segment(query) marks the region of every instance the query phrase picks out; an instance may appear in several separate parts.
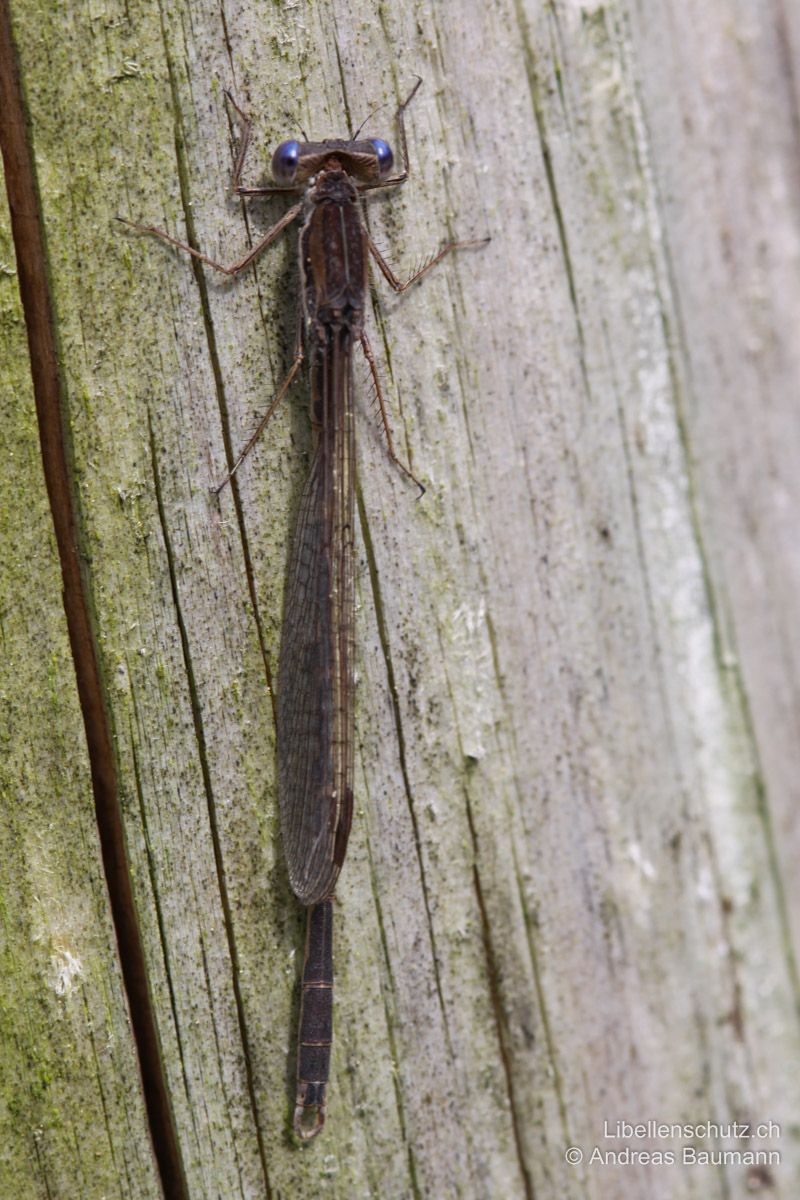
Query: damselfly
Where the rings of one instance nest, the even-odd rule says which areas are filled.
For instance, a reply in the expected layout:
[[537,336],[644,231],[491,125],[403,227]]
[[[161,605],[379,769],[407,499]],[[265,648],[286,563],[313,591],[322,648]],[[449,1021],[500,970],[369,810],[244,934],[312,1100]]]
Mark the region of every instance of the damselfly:
[[278,790],[282,835],[291,886],[308,913],[299,1025],[294,1130],[303,1141],[316,1135],[324,1124],[332,1031],[332,897],[345,855],[352,817],[354,760],[354,499],[355,437],[352,352],[357,343],[364,353],[375,388],[391,460],[424,491],[409,468],[396,455],[377,368],[364,326],[370,254],[395,293],[405,291],[454,249],[484,244],[489,238],[447,243],[404,283],[397,278],[372,240],[361,213],[363,193],[399,186],[409,175],[404,113],[420,86],[420,80],[396,112],[403,168],[395,174],[393,150],[380,138],[359,140],[360,130],[348,140],[284,141],[272,156],[273,187],[243,187],[241,174],[250,140],[251,122],[226,92],[243,125],[242,141],[233,174],[233,192],[242,197],[302,192],[302,196],[240,260],[226,267],[156,227],[124,222],[173,244],[218,271],[236,277],[294,221],[302,216],[299,244],[300,289],[294,356],[289,370],[257,428],[217,490],[230,481],[283,398],[305,358],[309,358],[311,382],[310,411],[314,440],[312,464],[301,500],[289,566],[281,644],[277,694]]

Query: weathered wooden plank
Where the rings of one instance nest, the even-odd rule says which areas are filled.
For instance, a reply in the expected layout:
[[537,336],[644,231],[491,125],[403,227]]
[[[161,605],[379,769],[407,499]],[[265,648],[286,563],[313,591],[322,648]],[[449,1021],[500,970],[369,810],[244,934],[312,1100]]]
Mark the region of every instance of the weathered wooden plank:
[[[800,254],[798,72],[797,14],[792,6],[713,5],[703,10],[696,29],[681,5],[669,6],[654,21],[631,26],[641,67],[644,112],[652,148],[652,169],[675,308],[674,343],[684,371],[681,414],[692,465],[692,482],[719,630],[719,651],[731,686],[739,691],[757,747],[757,767],[764,790],[762,818],[770,848],[772,884],[786,890],[786,914],[799,912],[798,776],[795,767],[799,726],[797,614],[800,576],[796,522],[800,433],[796,412],[800,349],[796,334],[800,300]],[[798,959],[798,927],[785,931]],[[664,104],[666,91],[679,95],[679,103]]]
[[153,1161],[101,864],[85,743],[61,598],[60,573],[41,465],[24,327],[5,194],[0,203],[0,431],[3,467],[0,479],[0,575],[3,581],[0,715],[0,1042],[0,1194],[22,1199],[73,1195],[153,1200],[161,1194]]
[[[782,47],[769,18],[707,5],[696,49],[676,5],[652,21],[631,4],[304,4],[279,6],[106,4],[100,12],[27,3],[12,5],[37,154],[90,579],[153,994],[190,1196],[294,1195],[313,1186],[332,1196],[746,1197],[760,1178],[744,1167],[568,1167],[565,1146],[603,1144],[604,1120],[775,1120],[784,1126],[773,1193],[794,1195],[800,1167],[796,1138],[798,1030],[790,931],[790,778],[797,677],[789,646],[796,596],[790,517],[796,351],[795,200],[785,181],[797,170]],[[292,336],[291,237],[235,285],[205,275],[161,245],[120,232],[115,212],[159,223],[228,262],[280,211],[279,201],[251,205],[249,218],[225,196],[233,142],[220,91],[228,85],[256,119],[251,179],[297,120],[313,135],[336,134],[384,101],[370,128],[380,134],[417,71],[426,83],[408,118],[415,176],[401,195],[371,205],[371,228],[392,262],[408,269],[446,233],[494,234],[489,249],[454,260],[400,301],[375,291],[373,342],[383,351],[399,446],[430,486],[422,502],[390,468],[366,399],[359,445],[359,807],[338,901],[336,1039],[329,1133],[301,1154],[286,1138],[300,921],[279,855],[267,665],[274,670],[287,546],[309,444],[302,389],[297,387],[244,468],[235,491],[208,495],[287,367]],[[753,189],[758,147],[769,126],[765,178]],[[749,584],[739,587],[736,557],[747,550]],[[767,252],[756,220],[770,201]],[[758,296],[735,287],[741,261]],[[724,402],[738,379],[737,425]],[[756,307],[761,340],[747,349]],[[764,517],[752,537],[744,517]]]

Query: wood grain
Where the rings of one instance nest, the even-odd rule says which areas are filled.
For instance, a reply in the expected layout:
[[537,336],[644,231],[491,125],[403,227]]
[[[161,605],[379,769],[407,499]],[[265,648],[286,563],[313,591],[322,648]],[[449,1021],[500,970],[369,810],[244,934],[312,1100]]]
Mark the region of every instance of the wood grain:
[[[491,0],[487,3],[144,3],[63,6],[10,2],[38,172],[82,534],[136,896],[167,1081],[191,1200],[267,1196],[743,1199],[760,1186],[789,1199],[800,1183],[797,934],[798,543],[797,538],[800,235],[796,29],[779,4],[641,5]],[[288,1139],[302,918],[289,890],[278,839],[272,698],[288,542],[310,447],[302,385],[293,389],[230,491],[210,495],[292,359],[294,243],[289,235],[238,282],[216,279],[165,246],[122,230],[115,213],[159,225],[230,262],[281,212],[280,199],[241,205],[226,192],[236,139],[221,93],[228,86],[255,120],[249,179],[264,179],[271,148],[302,126],[312,137],[337,136],[381,104],[367,132],[392,137],[391,114],[418,72],[425,84],[408,115],[414,175],[403,191],[370,204],[372,235],[400,275],[449,237],[493,234],[490,247],[449,260],[418,288],[396,299],[376,280],[369,326],[391,401],[398,450],[428,486],[424,500],[389,464],[364,379],[359,391],[357,812],[337,900],[335,1041],[327,1132],[305,1152]],[[780,1166],[598,1166],[590,1150],[621,1148],[603,1129],[621,1120],[779,1122],[782,1137],[724,1148],[779,1150]],[[111,1023],[130,1057],[119,976],[109,969]],[[144,1166],[119,1186],[121,1196],[153,1195],[152,1170]],[[10,1179],[22,1178],[29,1151],[19,1139],[6,1154]],[[85,778],[63,782],[65,812],[85,804]],[[77,1175],[56,1194],[114,1194]],[[33,586],[55,601],[58,585],[10,576],[11,590]],[[147,1125],[138,1099],[127,1111],[140,1147]],[[52,709],[36,706],[45,729],[67,728]],[[87,1027],[98,1019],[98,998],[83,991]],[[583,1165],[565,1163],[567,1146],[583,1148]],[[21,659],[40,666],[29,638]],[[683,1152],[677,1140],[646,1146]]]

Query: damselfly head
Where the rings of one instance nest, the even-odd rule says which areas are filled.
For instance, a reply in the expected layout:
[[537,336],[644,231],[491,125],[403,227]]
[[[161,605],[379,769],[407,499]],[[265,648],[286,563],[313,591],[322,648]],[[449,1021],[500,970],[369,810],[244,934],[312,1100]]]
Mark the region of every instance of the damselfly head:
[[300,144],[295,140],[287,140],[279,145],[275,151],[272,160],[271,167],[273,179],[278,183],[289,186],[294,183],[297,172],[297,168],[300,156]]
[[388,143],[381,139],[376,138],[369,141],[374,149],[378,165],[379,173],[382,179],[388,176],[392,171],[394,164],[394,158],[392,150]]
[[275,151],[272,160],[272,175],[277,184],[288,187],[300,186],[319,171],[324,169],[329,161],[335,159],[337,165],[361,183],[372,184],[382,181],[391,175],[394,165],[394,156],[391,148],[386,141],[377,138],[357,141],[332,140],[316,143],[289,140],[280,144]]

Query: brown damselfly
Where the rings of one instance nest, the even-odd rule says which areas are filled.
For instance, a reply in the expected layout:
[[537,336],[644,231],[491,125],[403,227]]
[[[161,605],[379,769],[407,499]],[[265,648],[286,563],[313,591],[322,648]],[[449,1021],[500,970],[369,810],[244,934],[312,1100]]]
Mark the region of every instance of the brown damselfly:
[[298,1039],[297,1089],[293,1128],[303,1141],[315,1136],[324,1125],[332,1032],[332,897],[345,855],[352,817],[354,760],[354,502],[355,436],[352,352],[360,344],[373,381],[391,460],[424,491],[409,468],[396,456],[380,381],[364,325],[370,254],[395,292],[403,292],[454,249],[482,244],[489,239],[447,243],[404,283],[396,277],[373,242],[361,213],[363,193],[401,185],[409,175],[404,113],[420,86],[419,80],[396,114],[403,165],[396,175],[391,147],[382,139],[359,140],[360,130],[348,140],[284,141],[272,156],[273,187],[246,187],[240,184],[252,123],[226,92],[243,125],[242,140],[233,173],[233,191],[241,197],[303,192],[301,198],[235,264],[224,266],[158,228],[125,221],[136,229],[160,237],[225,275],[237,276],[295,220],[302,217],[299,245],[300,289],[294,357],[289,370],[260,423],[217,491],[230,481],[283,398],[305,358],[310,359],[310,411],[314,440],[312,463],[301,500],[290,559],[282,632],[277,693],[278,791],[282,834],[291,887],[308,912]]

